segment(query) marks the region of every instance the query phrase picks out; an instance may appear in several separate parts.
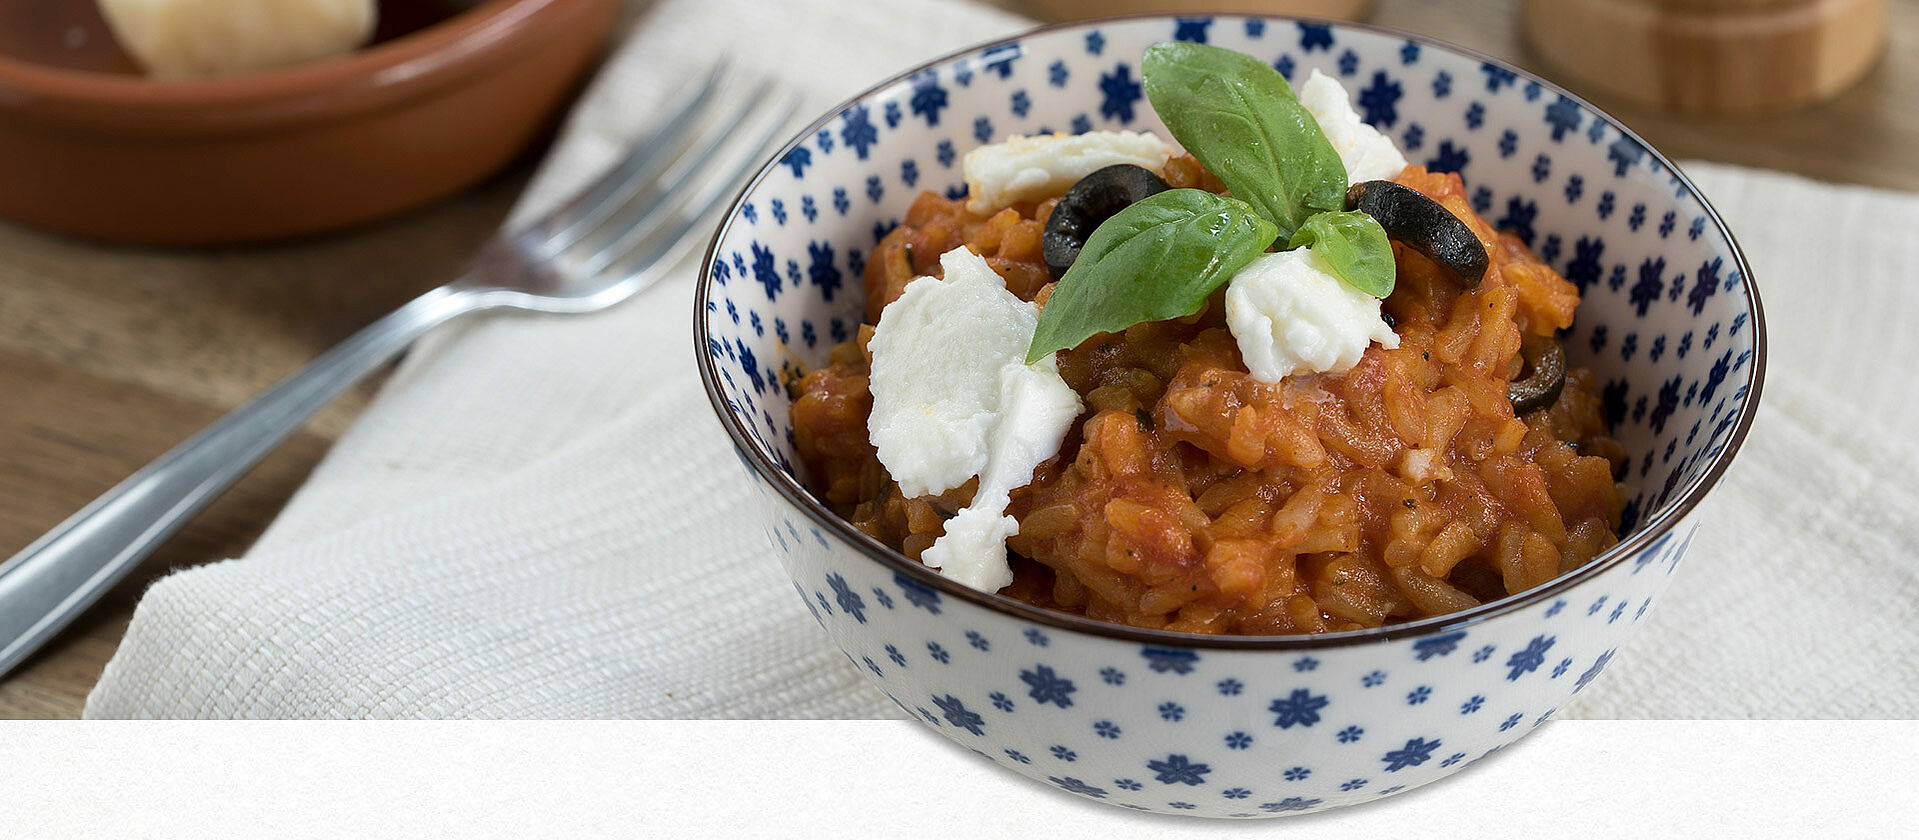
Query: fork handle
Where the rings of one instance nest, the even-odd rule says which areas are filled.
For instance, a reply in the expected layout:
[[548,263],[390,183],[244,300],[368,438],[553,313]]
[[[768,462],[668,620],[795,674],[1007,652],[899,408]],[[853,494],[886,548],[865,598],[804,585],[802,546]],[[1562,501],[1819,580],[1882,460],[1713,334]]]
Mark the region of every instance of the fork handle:
[[442,287],[426,293],[349,337],[302,369],[157,458],[0,565],[0,675],[7,672],[53,636],[131,570],[147,554],[302,425],[307,418],[436,325],[489,304],[485,297],[466,290]]

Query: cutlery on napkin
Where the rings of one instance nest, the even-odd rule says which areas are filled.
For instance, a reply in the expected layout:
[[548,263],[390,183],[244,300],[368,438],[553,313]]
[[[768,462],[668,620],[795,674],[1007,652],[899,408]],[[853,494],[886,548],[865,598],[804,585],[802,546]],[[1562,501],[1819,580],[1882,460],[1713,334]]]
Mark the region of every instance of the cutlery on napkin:
[[[141,601],[125,639],[88,701],[88,717],[898,717],[898,709],[862,679],[811,621],[755,529],[741,529],[750,492],[696,381],[688,323],[695,266],[689,263],[636,300],[603,314],[566,319],[500,317],[435,334],[414,352],[246,558],[181,571],[159,581]],[[1893,329],[1919,295],[1902,277],[1919,259],[1919,198],[1712,164],[1684,165],[1748,249],[1769,318],[1773,347],[1760,419],[1668,593],[1630,648],[1563,715],[1579,718],[1919,716],[1919,629],[1901,618],[1919,596],[1919,437],[1905,424],[1919,391],[1895,371],[1919,346]],[[780,5],[736,0],[663,0],[601,72],[515,216],[523,219],[594,174],[689,76],[724,54],[750,69],[777,70],[818,112],[878,79],[951,49],[1023,29],[1021,19],[955,0],[828,0]]]

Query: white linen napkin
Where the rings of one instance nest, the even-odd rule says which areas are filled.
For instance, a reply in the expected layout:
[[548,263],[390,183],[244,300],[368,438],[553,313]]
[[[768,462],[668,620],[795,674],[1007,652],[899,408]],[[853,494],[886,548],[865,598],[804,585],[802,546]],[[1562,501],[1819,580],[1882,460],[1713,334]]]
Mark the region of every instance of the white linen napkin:
[[[171,574],[149,590],[85,709],[89,717],[891,717],[899,711],[859,676],[813,624],[755,531],[730,526],[752,514],[726,442],[698,386],[687,327],[694,268],[689,264],[630,304],[587,317],[500,316],[443,332],[416,350],[247,557]],[[1671,589],[1625,655],[1564,715],[1639,718],[1919,716],[1919,630],[1902,616],[1919,598],[1919,440],[1903,421],[1919,393],[1895,366],[1919,349],[1895,321],[1919,293],[1901,282],[1919,254],[1905,233],[1919,227],[1919,199],[1710,164],[1686,165],[1747,245],[1770,315],[1773,361],[1761,419]],[[676,88],[726,51],[738,65],[773,70],[811,94],[814,113],[876,78],[948,49],[1021,29],[1023,21],[986,8],[938,0],[846,0],[774,5],[746,0],[667,0],[652,11],[591,90],[519,211],[529,214],[593,174]]]

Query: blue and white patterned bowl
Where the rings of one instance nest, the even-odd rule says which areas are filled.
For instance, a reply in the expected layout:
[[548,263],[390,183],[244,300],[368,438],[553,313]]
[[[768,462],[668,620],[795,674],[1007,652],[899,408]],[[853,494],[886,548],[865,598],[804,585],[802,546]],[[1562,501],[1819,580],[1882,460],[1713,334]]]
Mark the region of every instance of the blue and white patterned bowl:
[[[695,315],[701,372],[713,403],[764,503],[763,527],[801,598],[847,657],[908,713],[988,759],[1051,786],[1130,809],[1224,817],[1272,817],[1364,802],[1435,781],[1519,739],[1595,680],[1645,614],[1692,540],[1697,504],[1719,481],[1753,418],[1764,364],[1763,316],[1745,262],[1721,220],[1672,164],[1606,115],[1555,86],[1498,62],[1420,37],[1360,26],[1253,17],[1139,17],[1053,27],[945,57],[879,85],[826,115],[771,161],[735,204],[708,253]],[[812,498],[796,472],[784,382],[823,362],[831,345],[851,337],[860,320],[863,258],[921,190],[964,190],[958,159],[970,147],[1016,134],[1120,127],[1164,130],[1143,98],[1137,61],[1149,44],[1172,39],[1207,41],[1262,57],[1292,78],[1316,68],[1345,82],[1366,120],[1393,136],[1416,164],[1462,172],[1477,210],[1519,234],[1586,295],[1568,343],[1574,362],[1597,371],[1606,413],[1631,455],[1624,541],[1591,564],[1546,586],[1462,613],[1377,630],[1308,637],[1212,638],[1125,628],[1053,613],[952,583],[856,531]]]

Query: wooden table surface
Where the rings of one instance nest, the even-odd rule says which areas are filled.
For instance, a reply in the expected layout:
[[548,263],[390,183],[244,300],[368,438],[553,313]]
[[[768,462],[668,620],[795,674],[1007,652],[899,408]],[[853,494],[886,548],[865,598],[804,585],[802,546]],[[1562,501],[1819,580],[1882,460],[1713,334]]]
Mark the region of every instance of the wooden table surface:
[[[0,528],[0,556],[10,555],[138,467],[407,298],[451,278],[504,215],[531,167],[524,165],[464,195],[387,223],[338,235],[270,247],[191,251],[124,248],[59,238],[0,222]],[[1672,157],[1710,159],[1793,171],[1817,178],[1919,191],[1919,19],[1919,1],[1893,0],[1887,56],[1859,85],[1830,102],[1780,116],[1731,120],[1673,117],[1598,96],[1590,97]],[[168,570],[243,554],[373,392],[370,384],[339,400],[183,530],[54,642],[0,682],[0,717],[75,717],[124,632],[141,590]],[[1378,0],[1371,21],[1434,36],[1534,69],[1541,65],[1519,42],[1515,0]],[[1023,11],[1023,0],[999,0],[1000,5]]]

